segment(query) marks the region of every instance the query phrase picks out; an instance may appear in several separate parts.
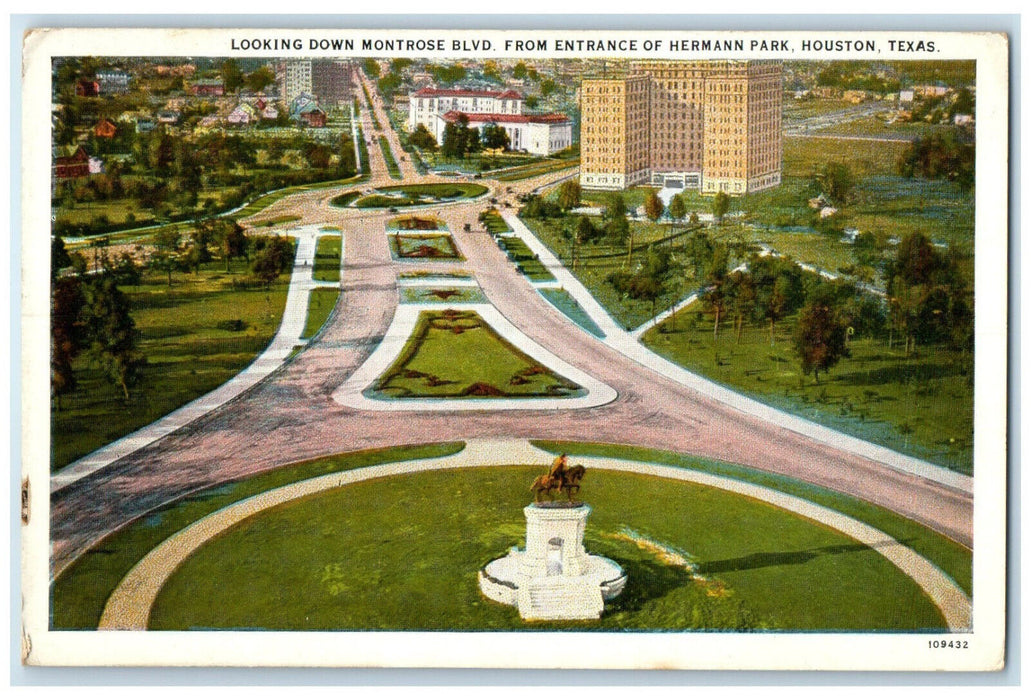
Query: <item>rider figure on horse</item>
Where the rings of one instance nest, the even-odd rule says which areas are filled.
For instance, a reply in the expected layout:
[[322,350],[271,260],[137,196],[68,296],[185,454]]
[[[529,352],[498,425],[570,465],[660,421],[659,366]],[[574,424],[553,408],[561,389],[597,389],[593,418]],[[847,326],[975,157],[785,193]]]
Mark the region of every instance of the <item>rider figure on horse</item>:
[[563,453],[554,459],[550,469],[549,474],[550,478],[561,480],[568,466],[568,460],[567,455]]

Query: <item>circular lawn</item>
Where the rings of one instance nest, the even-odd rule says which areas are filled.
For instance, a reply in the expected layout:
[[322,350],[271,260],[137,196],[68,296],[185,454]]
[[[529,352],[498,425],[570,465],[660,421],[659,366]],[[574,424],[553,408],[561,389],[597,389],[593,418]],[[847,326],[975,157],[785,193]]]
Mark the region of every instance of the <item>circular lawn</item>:
[[601,621],[524,624],[514,609],[484,599],[477,588],[477,571],[487,562],[524,543],[525,525],[522,509],[531,499],[527,488],[542,466],[476,468],[425,472],[357,483],[278,506],[245,521],[198,549],[169,579],[152,609],[150,629],[415,630],[496,630],[572,628],[647,630],[941,630],[946,626],[941,614],[916,584],[874,550],[826,527],[763,502],[703,485],[623,472],[591,470],[584,482],[583,499],[593,507],[585,539],[588,551],[616,560],[630,575],[624,595],[608,604]]

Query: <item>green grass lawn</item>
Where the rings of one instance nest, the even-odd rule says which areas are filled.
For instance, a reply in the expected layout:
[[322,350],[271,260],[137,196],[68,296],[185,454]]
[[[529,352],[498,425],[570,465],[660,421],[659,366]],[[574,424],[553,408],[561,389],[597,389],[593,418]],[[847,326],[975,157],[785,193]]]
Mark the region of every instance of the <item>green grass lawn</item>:
[[397,359],[366,393],[377,398],[421,398],[568,397],[583,395],[583,388],[542,366],[496,333],[479,315],[471,311],[444,310],[439,312],[422,311],[411,336]]
[[551,281],[556,279],[539,260],[522,239],[517,236],[500,236],[495,239],[500,247],[506,252],[510,260],[514,262],[519,272],[533,281]]
[[[582,493],[593,509],[584,539],[588,550],[617,560],[630,575],[623,595],[608,604],[601,621],[522,624],[515,609],[485,600],[479,592],[475,573],[487,561],[524,542],[527,486],[543,465],[437,471],[359,483],[283,505],[242,522],[196,551],[171,577],[159,595],[150,620],[151,629],[447,629],[768,630],[939,630],[945,625],[939,612],[915,584],[875,551],[832,530],[766,504],[710,487],[647,476],[599,470],[589,472]],[[685,556],[688,566],[673,564],[656,552],[660,548]]]
[[[669,235],[669,227],[648,222],[630,222],[635,239],[634,256],[627,265],[626,246],[605,241],[581,245],[578,255],[577,264],[573,265],[570,244],[563,234],[562,219],[536,219],[522,218],[522,220],[588,290],[617,323],[629,330],[641,325],[658,313],[678,302],[688,289],[694,289],[688,273],[671,278],[653,307],[651,302],[631,298],[618,291],[607,279],[610,274],[626,269],[635,270],[644,263],[648,243]],[[675,231],[683,231],[679,226]]]
[[278,216],[253,222],[253,227],[270,227],[301,220],[302,217],[295,215],[280,215]]
[[401,287],[401,303],[436,303],[440,304],[473,303],[487,303],[487,299],[478,287],[452,287],[441,286],[437,287]]
[[203,517],[240,500],[283,485],[326,474],[401,460],[438,457],[456,453],[464,447],[463,442],[401,447],[349,453],[280,467],[246,479],[211,488],[158,508],[105,538],[72,563],[55,581],[51,589],[52,629],[96,629],[107,598],[132,567],[147,553],[170,536]]
[[492,178],[502,182],[511,182],[539,176],[578,166],[580,162],[579,158],[566,160],[552,160],[495,171],[491,174]]
[[302,336],[304,338],[310,338],[317,334],[328,319],[336,304],[341,291],[336,288],[319,287],[312,290],[309,294],[309,300],[305,327]]
[[811,501],[854,518],[884,532],[928,559],[948,575],[970,596],[972,589],[972,558],[970,549],[916,522],[886,509],[848,495],[781,475],[720,461],[684,455],[668,451],[622,445],[560,441],[532,440],[535,446],[557,455],[563,453],[569,455],[571,463],[575,463],[577,455],[607,457],[657,463],[693,469],[763,486]]
[[973,426],[972,378],[959,373],[965,364],[957,354],[940,348],[919,348],[916,355],[907,359],[900,349],[889,350],[885,341],[855,338],[850,344],[852,358],[846,358],[816,385],[812,377],[803,377],[790,343],[795,317],[790,317],[777,324],[774,346],[770,344],[769,329],[745,324],[740,344],[730,322],[720,332],[718,365],[714,354],[712,319],[694,304],[641,337],[646,346],[682,366],[764,402],[853,435],[965,473],[972,472]]
[[384,136],[378,136],[379,145],[385,161],[388,172],[393,179],[402,179],[402,175],[399,167],[391,151],[387,138]]
[[487,193],[488,188],[482,185],[474,183],[453,183],[403,185],[379,188],[376,191],[389,194],[399,193],[409,198],[426,198],[440,200],[471,199]]
[[320,236],[318,239],[313,272],[314,279],[321,281],[340,281],[341,252],[342,238],[338,235],[332,236]]
[[484,225],[488,232],[494,235],[513,232],[511,228],[505,220],[500,215],[496,209],[490,209],[487,213],[484,219]]
[[263,289],[233,289],[232,282],[245,276],[243,263],[233,263],[233,274],[226,274],[220,262],[204,265],[198,274],[177,273],[170,289],[163,274],[147,274],[139,287],[124,289],[131,303],[133,317],[141,334],[139,349],[148,358],[140,386],[133,390],[129,401],[80,355],[75,365],[80,388],[62,398],[62,410],[52,412],[52,468],[56,469],[148,424],[224,383],[247,365],[266,347],[278,329],[285,304],[288,278],[284,276],[267,291]]
[[538,292],[551,304],[583,329],[599,338],[604,338],[605,334],[597,325],[570,293],[563,289],[549,288],[539,288]]
[[463,260],[464,258],[459,252],[452,237],[447,234],[394,234],[389,237],[392,254],[396,259],[411,260],[431,259],[446,260]]

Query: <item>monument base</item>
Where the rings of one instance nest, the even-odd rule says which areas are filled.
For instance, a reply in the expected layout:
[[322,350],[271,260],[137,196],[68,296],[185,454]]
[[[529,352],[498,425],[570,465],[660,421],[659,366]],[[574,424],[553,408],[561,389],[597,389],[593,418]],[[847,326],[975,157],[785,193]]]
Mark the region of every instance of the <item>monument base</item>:
[[567,507],[533,505],[524,508],[527,521],[526,550],[513,549],[507,556],[489,562],[479,573],[479,585],[485,596],[498,602],[518,607],[521,618],[528,620],[599,619],[604,608],[604,601],[613,599],[621,593],[626,582],[626,576],[619,565],[604,557],[588,554],[583,547],[583,535],[590,507],[580,503]]

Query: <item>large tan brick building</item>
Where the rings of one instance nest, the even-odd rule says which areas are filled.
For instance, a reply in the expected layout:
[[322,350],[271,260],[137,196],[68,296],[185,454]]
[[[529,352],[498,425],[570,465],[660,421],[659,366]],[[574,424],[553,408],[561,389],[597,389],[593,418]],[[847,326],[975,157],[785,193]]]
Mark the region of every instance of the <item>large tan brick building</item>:
[[706,193],[744,194],[780,185],[782,152],[781,120],[782,100],[782,70],[779,62],[722,60],[718,61],[632,61],[628,72],[618,76],[584,78],[581,87],[581,185],[587,188],[618,190],[640,184],[694,188]]

